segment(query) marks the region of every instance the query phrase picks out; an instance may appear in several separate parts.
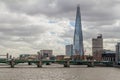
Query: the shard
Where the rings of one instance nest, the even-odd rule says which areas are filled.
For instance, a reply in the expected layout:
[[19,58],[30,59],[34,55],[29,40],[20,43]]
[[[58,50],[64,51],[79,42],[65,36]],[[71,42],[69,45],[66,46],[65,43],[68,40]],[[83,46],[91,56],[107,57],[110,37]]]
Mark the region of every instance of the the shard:
[[73,48],[73,55],[77,55],[84,56],[84,52],[83,43],[83,36],[82,31],[81,18],[80,8],[81,7],[77,6],[76,18],[75,25],[74,37]]

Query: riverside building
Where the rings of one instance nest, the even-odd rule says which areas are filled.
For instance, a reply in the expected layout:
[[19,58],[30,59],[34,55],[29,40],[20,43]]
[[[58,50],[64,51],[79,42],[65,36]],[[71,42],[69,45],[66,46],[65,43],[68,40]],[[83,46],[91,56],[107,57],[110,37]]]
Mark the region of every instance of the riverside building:
[[117,42],[116,49],[116,56],[115,60],[117,64],[119,63],[120,65],[119,60],[120,62],[120,41],[118,44]]

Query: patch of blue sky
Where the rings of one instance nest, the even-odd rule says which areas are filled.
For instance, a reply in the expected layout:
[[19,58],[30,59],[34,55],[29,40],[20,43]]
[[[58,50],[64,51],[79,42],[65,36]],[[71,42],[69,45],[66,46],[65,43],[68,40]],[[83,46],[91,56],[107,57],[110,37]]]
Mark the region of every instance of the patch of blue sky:
[[51,20],[47,23],[58,23],[55,21]]
[[49,32],[52,34],[57,34],[54,32]]
[[71,21],[69,22],[70,26],[75,27],[75,21]]
[[66,45],[71,44],[71,41],[69,40],[65,40],[64,43]]
[[65,41],[58,41],[58,43],[66,45],[71,44],[70,40],[66,39],[63,40]]

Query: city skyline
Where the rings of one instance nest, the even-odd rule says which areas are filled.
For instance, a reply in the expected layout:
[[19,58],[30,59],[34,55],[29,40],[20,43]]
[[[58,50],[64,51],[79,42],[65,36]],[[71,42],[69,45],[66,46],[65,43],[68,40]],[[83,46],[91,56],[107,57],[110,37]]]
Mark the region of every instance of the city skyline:
[[85,54],[91,54],[91,47],[92,43],[91,40],[92,38],[97,36],[99,33],[103,35],[104,43],[104,48],[111,49],[115,50],[115,46],[120,40],[119,34],[120,28],[120,17],[120,13],[119,9],[120,7],[119,3],[120,4],[119,0],[110,0],[112,1],[106,0],[107,1],[101,0],[98,1],[94,0],[90,0],[92,1],[86,0],[57,0],[28,0],[20,1],[16,0],[12,1],[13,0],[0,0],[0,6],[1,4],[0,11],[0,54],[4,54],[9,53],[14,56],[18,55],[22,53],[28,53],[32,54],[37,52],[38,50],[45,49],[51,49],[54,51],[55,55],[60,54],[64,54],[65,52],[64,46],[68,44],[72,44],[73,43],[73,39],[75,22],[76,8],[78,4],[80,4],[81,10],[82,25],[83,30],[84,46],[87,53]]

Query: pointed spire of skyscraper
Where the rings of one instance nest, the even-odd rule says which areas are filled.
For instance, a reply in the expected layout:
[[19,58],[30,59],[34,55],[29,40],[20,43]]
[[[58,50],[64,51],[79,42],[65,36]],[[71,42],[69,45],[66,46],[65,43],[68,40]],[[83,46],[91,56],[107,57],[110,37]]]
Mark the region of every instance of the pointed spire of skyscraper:
[[76,20],[78,16],[79,16],[81,20],[80,8],[78,4],[77,8],[76,16]]
[[73,49],[74,53],[73,51],[74,55],[78,54],[76,55],[84,56],[84,52],[83,43],[83,36],[82,31],[81,18],[80,8],[78,4],[77,9],[76,16],[75,27],[74,36]]

